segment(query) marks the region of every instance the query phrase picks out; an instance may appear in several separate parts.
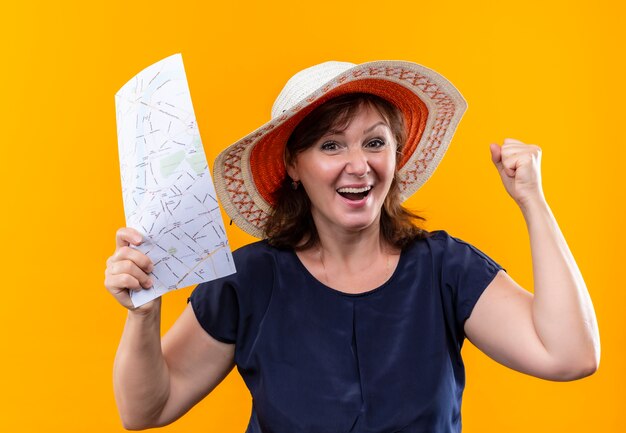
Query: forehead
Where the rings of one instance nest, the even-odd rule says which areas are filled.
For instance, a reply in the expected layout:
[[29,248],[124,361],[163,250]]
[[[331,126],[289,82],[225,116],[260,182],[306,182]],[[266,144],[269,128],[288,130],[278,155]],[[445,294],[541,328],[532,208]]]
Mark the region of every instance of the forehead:
[[375,125],[385,126],[390,129],[389,121],[380,110],[378,107],[370,103],[362,102],[357,105],[355,105],[340,113],[336,116],[330,124],[328,130],[324,135],[343,132],[353,126],[363,127],[368,128]]

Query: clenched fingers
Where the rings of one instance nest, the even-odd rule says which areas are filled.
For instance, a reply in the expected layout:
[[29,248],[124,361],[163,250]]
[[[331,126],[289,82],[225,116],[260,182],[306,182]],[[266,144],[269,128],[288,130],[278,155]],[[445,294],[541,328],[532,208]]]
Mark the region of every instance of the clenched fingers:
[[147,273],[152,272],[154,266],[150,258],[137,249],[127,246],[123,246],[118,248],[112,256],[107,259],[107,268],[118,262],[127,260],[132,262],[145,272]]
[[148,274],[133,262],[129,260],[115,261],[108,267],[105,275],[113,277],[117,280],[125,280],[125,285],[119,286],[115,286],[119,288],[126,288],[135,290],[139,290],[142,288],[148,288],[152,287],[153,282]]
[[517,171],[520,167],[533,165],[536,161],[540,161],[541,155],[541,150],[538,146],[530,144],[526,144],[518,140],[510,139],[505,139],[501,149],[501,163],[507,176],[511,177],[515,177]]
[[141,233],[134,229],[129,227],[125,227],[117,230],[116,235],[116,247],[118,248],[132,244],[136,246],[141,244],[143,240]]

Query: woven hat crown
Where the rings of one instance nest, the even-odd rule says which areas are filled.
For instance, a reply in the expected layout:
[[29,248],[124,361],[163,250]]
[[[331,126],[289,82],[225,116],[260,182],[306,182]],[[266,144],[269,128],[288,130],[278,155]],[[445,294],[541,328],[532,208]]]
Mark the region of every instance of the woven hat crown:
[[272,106],[271,118],[274,119],[286,112],[317,90],[323,85],[356,65],[352,63],[346,62],[328,61],[305,69],[297,73],[290,78],[283,88]]

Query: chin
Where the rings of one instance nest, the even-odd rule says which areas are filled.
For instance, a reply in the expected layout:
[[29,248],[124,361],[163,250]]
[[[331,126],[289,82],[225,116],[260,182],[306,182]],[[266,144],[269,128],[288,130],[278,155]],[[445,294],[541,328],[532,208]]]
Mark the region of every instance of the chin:
[[339,224],[344,227],[347,231],[358,232],[362,231],[376,227],[379,223],[379,218],[374,218],[372,221],[371,219],[365,220],[354,220],[346,221],[342,224]]

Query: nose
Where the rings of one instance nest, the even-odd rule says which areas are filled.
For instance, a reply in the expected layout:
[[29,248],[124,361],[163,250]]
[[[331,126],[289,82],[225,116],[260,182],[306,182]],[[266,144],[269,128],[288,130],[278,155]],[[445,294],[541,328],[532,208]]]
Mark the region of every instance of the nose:
[[370,169],[368,161],[367,156],[360,147],[352,149],[348,152],[345,169],[346,173],[355,176],[359,178],[364,178],[369,173]]

